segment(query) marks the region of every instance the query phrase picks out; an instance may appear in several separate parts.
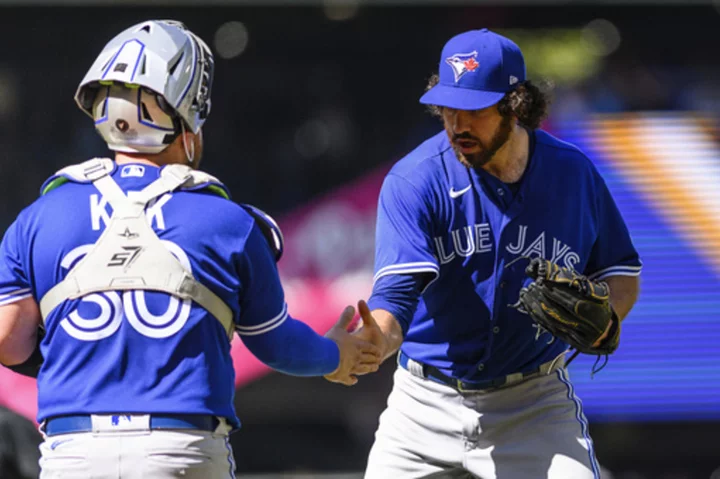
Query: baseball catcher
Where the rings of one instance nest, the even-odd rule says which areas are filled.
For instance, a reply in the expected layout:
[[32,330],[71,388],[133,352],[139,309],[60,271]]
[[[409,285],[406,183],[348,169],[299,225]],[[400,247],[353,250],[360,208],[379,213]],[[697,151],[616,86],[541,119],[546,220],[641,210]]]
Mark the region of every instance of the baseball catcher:
[[0,364],[38,379],[38,422],[41,426],[41,479],[61,476],[68,479],[137,477],[203,479],[234,477],[235,462],[228,434],[241,427],[233,402],[235,389],[231,342],[237,334],[252,355],[272,369],[296,376],[321,376],[349,386],[358,381],[356,375],[377,371],[381,349],[347,332],[355,308],[347,307],[337,323],[323,336],[289,314],[276,263],[283,254],[283,235],[273,219],[255,206],[232,202],[229,189],[214,177],[198,169],[202,161],[204,124],[210,112],[214,59],[208,44],[179,21],[151,20],[132,25],[113,37],[101,50],[76,91],[75,100],[113,153],[112,158],[95,158],[60,169],[43,184],[40,197],[20,213],[0,241]]

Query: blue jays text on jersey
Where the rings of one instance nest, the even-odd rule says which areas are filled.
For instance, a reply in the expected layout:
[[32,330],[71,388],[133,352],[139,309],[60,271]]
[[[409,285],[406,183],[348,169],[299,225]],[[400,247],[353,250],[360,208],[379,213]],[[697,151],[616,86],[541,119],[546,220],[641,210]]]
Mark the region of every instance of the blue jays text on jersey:
[[[531,371],[564,351],[568,346],[538,329],[530,317],[508,307],[516,302],[520,288],[529,281],[524,272],[527,261],[510,262],[515,258],[540,256],[598,279],[616,275],[639,275],[641,264],[625,224],[603,180],[589,159],[577,147],[561,141],[541,130],[531,131],[531,154],[527,169],[518,185],[508,185],[483,170],[468,168],[459,162],[444,132],[438,133],[397,163],[386,177],[380,194],[376,234],[375,284],[370,301],[371,308],[389,310],[399,321],[405,334],[402,350],[408,357],[437,368],[447,375],[467,381],[487,380],[513,373]],[[423,275],[422,293],[414,311],[402,309],[387,291],[403,283],[409,276]]]
[[[134,413],[197,414],[225,417],[235,426],[240,425],[233,408],[234,374],[227,334],[221,324],[191,300],[183,300],[161,292],[131,291],[104,291],[69,300],[52,310],[45,320],[46,335],[40,346],[45,360],[38,378],[39,399],[38,420],[70,414]],[[221,298],[231,308],[237,332],[256,336],[277,329],[289,318],[273,255],[252,216],[241,206],[231,201],[222,185],[208,184],[194,191],[180,190],[163,195],[146,209],[146,218],[162,242],[191,274]],[[24,210],[6,232],[0,250],[0,305],[31,296],[38,301],[88,253],[107,225],[113,210],[93,185],[56,179],[46,184],[48,192]],[[115,165],[112,177],[125,192],[139,190],[158,179],[161,169],[147,164]],[[121,267],[132,260],[133,251],[121,252],[111,260]]]

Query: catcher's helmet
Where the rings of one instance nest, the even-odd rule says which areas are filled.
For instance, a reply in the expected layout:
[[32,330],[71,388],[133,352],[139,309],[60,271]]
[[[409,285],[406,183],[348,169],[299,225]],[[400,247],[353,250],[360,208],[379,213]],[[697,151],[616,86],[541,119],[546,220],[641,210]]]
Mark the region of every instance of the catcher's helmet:
[[133,153],[157,153],[165,149],[181,131],[181,126],[197,134],[209,115],[211,104],[210,97],[214,67],[213,55],[206,43],[180,22],[169,20],[151,20],[130,27],[111,40],[103,49],[81,82],[75,96],[75,101],[81,109],[95,120],[96,129],[112,150]]

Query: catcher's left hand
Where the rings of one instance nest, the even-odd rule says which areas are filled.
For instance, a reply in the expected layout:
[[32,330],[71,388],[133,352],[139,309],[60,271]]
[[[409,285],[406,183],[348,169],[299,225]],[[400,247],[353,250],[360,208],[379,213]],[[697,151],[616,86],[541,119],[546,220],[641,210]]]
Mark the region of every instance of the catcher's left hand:
[[[607,283],[590,280],[574,271],[541,258],[534,258],[526,269],[526,274],[534,280],[525,288],[521,289],[518,302],[512,306],[530,315],[535,322],[554,336],[575,348],[578,352],[595,355],[604,355],[613,353],[618,348],[620,331],[619,320],[609,302],[609,289]],[[596,344],[609,328],[608,336],[598,345]]]

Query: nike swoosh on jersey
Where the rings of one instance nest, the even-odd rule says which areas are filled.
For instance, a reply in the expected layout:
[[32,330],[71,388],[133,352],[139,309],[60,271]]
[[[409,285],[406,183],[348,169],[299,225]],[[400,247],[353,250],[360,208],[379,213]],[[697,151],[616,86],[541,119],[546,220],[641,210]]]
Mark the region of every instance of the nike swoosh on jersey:
[[462,195],[468,191],[470,190],[472,185],[468,185],[468,186],[460,190],[455,190],[452,186],[449,192],[451,198],[456,198]]

